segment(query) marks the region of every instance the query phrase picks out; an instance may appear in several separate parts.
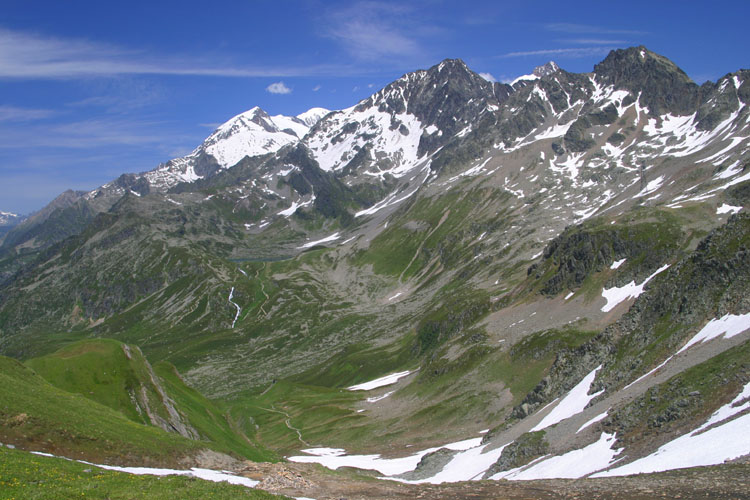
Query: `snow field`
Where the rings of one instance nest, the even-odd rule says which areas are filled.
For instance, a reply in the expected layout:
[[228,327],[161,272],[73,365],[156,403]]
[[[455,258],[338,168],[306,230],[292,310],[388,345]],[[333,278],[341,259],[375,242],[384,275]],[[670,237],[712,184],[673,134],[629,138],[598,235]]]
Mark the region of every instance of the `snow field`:
[[394,384],[400,379],[408,375],[413,371],[406,371],[395,373],[367,382],[348,387],[347,389],[351,391],[364,390],[366,391]]
[[636,298],[643,293],[645,285],[658,274],[669,268],[669,264],[668,264],[661,267],[648,277],[640,284],[637,286],[634,280],[622,287],[615,287],[602,290],[602,296],[607,302],[601,309],[602,312],[609,312],[622,302],[631,298]]
[[602,393],[602,391],[589,395],[588,393],[597,373],[602,367],[601,365],[585,376],[573,389],[571,389],[568,393],[537,425],[530,430],[530,432],[538,431],[562,421],[581,412],[588,404],[593,399]]
[[[107,470],[127,473],[135,475],[148,475],[159,476],[176,475],[193,477],[214,482],[226,482],[233,484],[241,485],[252,488],[256,486],[260,482],[241,476],[237,476],[226,471],[218,471],[209,469],[197,468],[192,468],[189,470],[181,470],[162,468],[138,467],[126,467],[96,464],[81,460],[74,460],[78,462]],[[49,453],[37,452],[30,452],[36,455],[57,458],[62,458],[66,460],[73,460],[63,457],[58,457]]]

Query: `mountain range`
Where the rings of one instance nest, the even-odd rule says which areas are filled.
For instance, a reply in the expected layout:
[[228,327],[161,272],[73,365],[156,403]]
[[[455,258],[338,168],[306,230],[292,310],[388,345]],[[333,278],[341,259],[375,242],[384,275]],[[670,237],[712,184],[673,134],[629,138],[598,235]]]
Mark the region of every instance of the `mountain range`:
[[[589,73],[570,73],[551,62],[508,84],[487,81],[456,58],[405,75],[349,109],[331,111],[317,107],[295,117],[273,116],[256,107],[225,122],[191,153],[139,174],[126,174],[90,192],[68,192],[6,232],[0,248],[0,352],[23,363],[56,389],[81,394],[88,404],[107,406],[142,426],[154,427],[235,457],[321,463],[329,467],[354,466],[406,483],[609,476],[718,464],[750,455],[748,400],[750,388],[750,220],[745,211],[750,192],[750,70],[740,70],[699,86],[670,60],[641,46],[613,51]],[[129,383],[107,391],[120,395],[116,405],[92,380],[105,378],[89,371],[74,381],[39,360],[82,371],[70,345],[86,353],[106,352],[124,366],[123,353],[139,353]],[[56,445],[57,423],[49,416],[25,448],[103,455],[70,439]],[[133,448],[109,461],[164,460],[145,447]],[[3,427],[0,441],[25,446],[23,424]],[[21,410],[0,410],[0,421],[10,422]],[[209,425],[198,417],[204,407],[213,420]],[[184,443],[185,461],[197,455]],[[393,373],[384,382],[357,386]],[[232,434],[246,445],[229,445]]]

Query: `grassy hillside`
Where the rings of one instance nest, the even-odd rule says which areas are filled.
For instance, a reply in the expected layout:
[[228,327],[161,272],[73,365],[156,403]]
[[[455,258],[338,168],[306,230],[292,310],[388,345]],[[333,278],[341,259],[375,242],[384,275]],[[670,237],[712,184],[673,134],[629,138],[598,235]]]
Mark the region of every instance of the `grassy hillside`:
[[193,441],[158,428],[133,422],[121,413],[77,394],[70,393],[51,385],[29,368],[10,358],[0,357],[0,441],[28,449],[41,450],[72,457],[83,457],[108,463],[175,464],[181,459],[192,456],[201,449],[206,448],[208,443]]
[[288,498],[270,494],[261,490],[254,490],[244,486],[210,482],[204,480],[180,476],[168,476],[162,477],[135,475],[99,469],[89,465],[67,460],[33,455],[29,453],[0,447],[0,499],[18,499],[31,500],[71,498],[86,498],[116,500],[124,499],[145,498],[156,500],[189,499],[233,499],[266,500]]
[[77,342],[49,355],[29,360],[25,363],[53,385],[65,391],[77,394],[115,410],[134,422],[143,424],[160,426],[172,431],[179,431],[187,437],[209,441],[219,448],[253,460],[271,460],[275,457],[262,449],[243,435],[239,435],[233,431],[233,424],[216,405],[185,384],[172,365],[162,362],[152,368],[139,349],[111,339],[94,339]]

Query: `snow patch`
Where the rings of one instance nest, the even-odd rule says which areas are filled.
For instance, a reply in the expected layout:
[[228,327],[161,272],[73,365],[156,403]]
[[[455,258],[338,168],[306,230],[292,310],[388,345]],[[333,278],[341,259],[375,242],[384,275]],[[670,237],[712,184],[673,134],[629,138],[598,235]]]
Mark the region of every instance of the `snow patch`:
[[301,249],[309,248],[319,244],[334,241],[341,238],[339,231],[337,233],[321,239],[306,243],[296,248]]
[[390,391],[380,396],[367,398],[366,401],[369,403],[374,403],[386,398],[393,394],[396,391]]
[[585,376],[550,412],[529,432],[532,432],[546,428],[581,412],[592,399],[603,393],[603,390],[590,395],[588,393],[597,373],[602,367],[601,365]]
[[591,477],[608,477],[664,471],[682,468],[713,465],[720,464],[741,457],[750,453],[750,412],[728,422],[701,432],[703,427],[675,439],[665,444],[652,454],[625,465],[603,472],[592,475]]
[[232,287],[228,298],[228,302],[229,302],[236,307],[237,311],[234,318],[232,323],[231,328],[234,328],[237,320],[240,314],[241,310],[240,306],[234,302],[233,301],[233,294],[235,289],[236,288]]
[[602,433],[599,440],[581,449],[571,451],[562,455],[549,458],[536,462],[531,465],[495,474],[490,479],[527,480],[557,478],[580,478],[605,468],[612,464],[615,456],[619,453],[620,449],[612,450],[616,439],[614,434]]
[[713,319],[706,324],[701,330],[675,354],[679,354],[696,344],[711,340],[722,336],[726,339],[730,338],[750,329],[750,313],[740,315],[727,314],[719,319]]
[[608,412],[606,410],[605,412],[598,415],[594,417],[582,425],[576,432],[576,434],[581,432],[584,429],[604,419],[608,416]]
[[723,203],[719,208],[718,206],[716,211],[717,215],[726,214],[726,213],[735,214],[742,210],[742,207],[738,206],[732,206],[725,203]]
[[602,312],[609,312],[622,302],[631,298],[636,298],[643,293],[645,285],[658,274],[669,268],[668,264],[661,267],[638,285],[633,281],[621,287],[615,287],[602,290],[602,296],[607,302],[601,309]]
[[626,260],[624,257],[623,259],[613,262],[611,266],[610,265],[610,269],[614,270],[619,268]]
[[400,379],[408,375],[413,371],[406,371],[395,373],[367,382],[348,387],[347,389],[351,391],[364,390],[366,391],[394,384]]

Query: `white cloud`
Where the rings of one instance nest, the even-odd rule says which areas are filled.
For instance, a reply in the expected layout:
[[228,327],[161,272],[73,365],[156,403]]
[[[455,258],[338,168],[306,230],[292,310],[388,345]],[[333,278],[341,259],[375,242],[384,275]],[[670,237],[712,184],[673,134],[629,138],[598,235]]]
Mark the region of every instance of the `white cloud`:
[[497,82],[497,80],[492,74],[487,72],[482,72],[484,73],[479,73],[480,76],[486,80],[490,82]]
[[266,86],[266,91],[273,94],[289,94],[293,90],[286,86],[283,81],[279,81],[281,82],[277,82],[270,84],[267,88]]
[[34,121],[50,117],[55,113],[53,110],[24,108],[12,106],[0,105],[0,122],[25,122]]
[[569,23],[549,23],[544,26],[547,30],[551,31],[576,34],[583,34],[587,33],[594,34],[606,34],[629,35],[641,35],[646,34],[646,32],[635,30],[613,28],[609,28],[600,26],[589,25]]
[[594,38],[579,38],[577,39],[569,39],[561,40],[561,42],[567,43],[571,43],[585,45],[625,45],[631,43],[626,40],[600,39]]
[[323,87],[319,84],[312,88],[313,93],[314,92],[317,92]]
[[340,43],[342,48],[359,60],[376,60],[394,56],[402,57],[411,57],[421,54],[423,50],[416,36],[427,30],[414,10],[413,6],[374,1],[360,1],[340,10],[327,12],[324,23],[324,35]]
[[600,46],[598,47],[588,47],[570,48],[548,49],[528,51],[511,52],[497,56],[500,58],[509,58],[518,57],[537,56],[541,55],[548,56],[554,56],[576,58],[588,57],[595,55],[606,54],[615,47],[611,47]]

